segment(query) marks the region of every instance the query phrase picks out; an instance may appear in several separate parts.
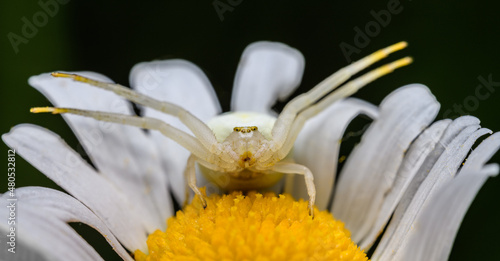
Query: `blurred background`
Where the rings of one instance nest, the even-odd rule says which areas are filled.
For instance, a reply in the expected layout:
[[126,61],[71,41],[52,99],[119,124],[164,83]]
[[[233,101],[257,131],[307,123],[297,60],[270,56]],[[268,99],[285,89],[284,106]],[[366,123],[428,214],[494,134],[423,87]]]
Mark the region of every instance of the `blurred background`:
[[[402,40],[409,41],[409,47],[389,60],[411,54],[415,60],[413,64],[375,82],[355,95],[376,104],[397,87],[410,83],[421,83],[428,86],[442,105],[438,119],[468,114],[480,117],[483,126],[499,132],[500,87],[493,87],[489,93],[485,87],[478,92],[476,88],[486,80],[500,86],[500,50],[497,43],[500,38],[499,2],[495,1],[449,1],[411,0],[355,1],[258,1],[240,0],[139,2],[50,0],[33,1],[0,1],[0,111],[1,115],[0,132],[5,134],[12,127],[20,123],[32,123],[46,127],[62,136],[76,151],[83,152],[80,145],[60,116],[44,114],[34,115],[29,113],[29,107],[51,105],[44,97],[26,83],[29,76],[57,70],[87,70],[99,72],[124,85],[128,85],[128,74],[133,65],[139,62],[157,59],[181,58],[192,61],[205,71],[215,88],[224,111],[228,111],[233,79],[241,53],[247,45],[255,41],[266,40],[283,42],[301,51],[307,60],[302,83],[295,95],[306,91],[336,70],[381,48]],[[465,218],[455,241],[450,260],[500,260],[500,211],[498,203],[500,199],[500,177],[489,179],[476,198]],[[16,187],[32,185],[57,186],[18,156],[16,160]],[[91,237],[99,238],[96,244],[104,257],[110,260],[118,257],[106,251],[107,246],[97,234],[75,225],[75,229],[82,229]],[[6,175],[0,182],[2,191],[6,191]],[[500,162],[500,153],[493,158],[491,162]],[[7,156],[7,146],[2,142],[0,146]],[[31,23],[34,30],[22,29]],[[49,2],[56,4],[46,9]]]

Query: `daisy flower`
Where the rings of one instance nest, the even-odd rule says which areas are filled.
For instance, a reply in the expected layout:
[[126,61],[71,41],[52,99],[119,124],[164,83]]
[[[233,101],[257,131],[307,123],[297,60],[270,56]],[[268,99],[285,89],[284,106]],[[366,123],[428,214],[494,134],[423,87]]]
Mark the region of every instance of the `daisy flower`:
[[[3,194],[0,199],[4,206],[10,204],[14,196],[17,204],[15,226],[0,221],[0,234],[5,235],[15,229],[15,254],[5,248],[2,257],[7,260],[101,260],[99,254],[69,226],[68,222],[82,222],[98,230],[123,260],[291,260],[367,260],[364,250],[374,249],[371,260],[446,260],[461,222],[469,206],[486,179],[498,173],[498,164],[485,164],[500,147],[500,134],[480,127],[478,119],[471,116],[434,121],[440,106],[427,87],[419,84],[411,84],[393,91],[377,106],[355,98],[345,98],[334,103],[306,122],[294,145],[292,160],[309,168],[313,172],[317,198],[314,218],[308,214],[307,201],[292,198],[307,199],[308,193],[303,179],[288,179],[261,193],[256,192],[223,194],[224,176],[209,182],[198,175],[198,185],[206,187],[206,209],[198,196],[174,218],[174,203],[186,200],[183,174],[190,152],[157,131],[145,131],[133,126],[105,122],[70,114],[62,115],[89,155],[92,165],[86,162],[55,133],[36,125],[20,124],[1,137],[5,143],[68,193],[41,187],[23,187]],[[284,44],[269,42],[257,42],[247,47],[242,56],[235,79],[231,107],[233,111],[255,112],[276,116],[271,107],[276,101],[287,99],[300,83],[304,68],[304,59],[300,52]],[[209,80],[197,66],[185,60],[165,60],[137,64],[130,73],[130,86],[140,93],[181,106],[203,121],[208,122],[222,111]],[[131,104],[118,95],[71,79],[54,77],[46,73],[29,78],[29,84],[45,95],[54,106],[134,115]],[[340,142],[349,123],[360,114],[370,117],[373,121],[349,156],[336,181]],[[177,119],[144,106],[142,115],[159,119],[187,133],[192,133]],[[112,82],[108,77],[92,72],[75,72],[80,75],[103,82]],[[279,196],[265,191],[281,192],[283,185],[291,193]],[[2,207],[0,213],[4,218],[9,216],[9,208]],[[473,149],[475,142],[481,138],[482,142]]]

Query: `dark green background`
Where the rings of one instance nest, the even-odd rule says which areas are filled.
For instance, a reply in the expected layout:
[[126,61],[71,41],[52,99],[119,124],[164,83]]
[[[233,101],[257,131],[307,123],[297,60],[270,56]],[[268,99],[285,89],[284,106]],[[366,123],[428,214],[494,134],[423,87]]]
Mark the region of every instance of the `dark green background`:
[[[58,13],[48,21],[28,43],[19,45],[19,53],[15,53],[7,38],[9,31],[21,36],[22,16],[31,20],[33,15],[42,10],[36,1],[0,1],[0,47],[1,133],[8,132],[10,127],[27,122],[47,127],[64,137],[68,144],[78,150],[78,142],[60,117],[49,115],[33,115],[28,112],[30,107],[50,105],[46,99],[26,83],[29,76],[56,70],[89,70],[102,73],[127,86],[129,69],[138,62],[165,58],[182,58],[192,61],[204,70],[215,87],[224,110],[228,110],[232,84],[237,64],[242,51],[250,43],[261,40],[280,41],[300,50],[306,58],[306,67],[302,84],[296,94],[307,90],[334,71],[348,64],[339,46],[342,41],[354,45],[354,27],[364,28],[367,23],[374,20],[369,11],[387,9],[387,1],[293,1],[243,1],[230,12],[224,13],[224,21],[220,20],[211,1],[168,1],[163,3],[146,1],[132,3],[70,0],[68,4],[60,5]],[[500,21],[498,17],[499,5],[496,1],[445,1],[415,0],[400,2],[403,9],[400,13],[391,17],[391,22],[372,38],[368,46],[351,57],[356,60],[380,48],[402,40],[409,41],[410,47],[394,57],[411,54],[416,62],[408,67],[375,82],[355,95],[376,104],[394,89],[405,84],[417,82],[428,85],[442,105],[439,120],[445,110],[463,102],[465,98],[475,94],[475,87],[479,84],[478,77],[491,75],[494,81],[500,81],[499,50]],[[492,178],[486,184],[477,197],[464,220],[453,249],[450,260],[500,260],[500,211],[498,207],[500,196],[500,178]],[[481,101],[478,108],[470,113],[480,118],[483,126],[500,131],[499,112],[500,92],[494,92],[488,99]],[[17,186],[38,185],[50,186],[54,184],[17,156]],[[500,162],[500,154],[491,161]],[[1,144],[6,158],[7,147]],[[0,189],[5,192],[4,180]]]

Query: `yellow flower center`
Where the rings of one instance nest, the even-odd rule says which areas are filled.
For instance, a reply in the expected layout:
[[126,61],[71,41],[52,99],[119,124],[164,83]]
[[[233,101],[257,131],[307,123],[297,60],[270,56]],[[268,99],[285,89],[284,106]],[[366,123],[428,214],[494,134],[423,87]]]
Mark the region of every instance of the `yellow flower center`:
[[168,225],[166,232],[158,230],[149,235],[147,242],[149,254],[145,254],[139,250],[135,251],[135,259],[139,261],[152,260],[327,260],[368,260],[365,253],[357,247],[355,243],[351,241],[349,232],[340,221],[334,220],[331,214],[326,211],[319,211],[315,209],[314,219],[309,216],[307,202],[302,200],[296,201],[289,195],[276,195],[272,193],[263,194],[252,192],[244,195],[240,192],[234,192],[228,195],[212,195],[207,198],[208,206],[204,210],[198,197],[191,204],[186,207],[184,211],[178,211],[176,217],[172,217],[167,221]]

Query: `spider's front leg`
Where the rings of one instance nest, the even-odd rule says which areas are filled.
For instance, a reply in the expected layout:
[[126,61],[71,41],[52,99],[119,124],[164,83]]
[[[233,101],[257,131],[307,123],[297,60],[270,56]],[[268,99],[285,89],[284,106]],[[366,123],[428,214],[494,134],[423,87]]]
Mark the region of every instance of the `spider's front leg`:
[[290,124],[288,132],[279,134],[278,136],[286,136],[285,140],[281,143],[274,139],[274,145],[277,149],[274,153],[273,157],[269,160],[283,159],[290,152],[297,137],[307,120],[313,117],[335,102],[354,94],[355,92],[369,83],[393,71],[398,68],[405,66],[411,63],[413,59],[406,57],[379,67],[365,74],[346,83],[335,91],[331,93],[315,104],[304,109],[296,116],[294,121]]
[[211,154],[220,152],[216,146],[217,142],[215,136],[208,126],[205,123],[183,108],[175,104],[168,102],[158,100],[125,87],[119,84],[97,81],[80,75],[57,72],[55,72],[50,75],[60,78],[69,78],[79,82],[85,83],[95,87],[110,91],[135,103],[151,108],[178,118],[194,135]]
[[135,126],[141,128],[160,131],[165,136],[173,140],[196,156],[203,157],[208,154],[210,154],[208,150],[204,147],[198,139],[158,119],[147,117],[141,117],[116,113],[112,113],[99,111],[84,110],[71,108],[38,107],[33,108],[29,111],[33,113],[73,114],[91,118],[101,121],[117,123],[126,125]]
[[[272,130],[273,143],[271,149],[274,152],[281,149],[288,141],[290,136],[296,136],[297,133],[291,133],[292,126],[296,120],[297,116],[303,111],[323,98],[331,100],[327,103],[330,104],[336,100],[350,96],[368,83],[378,78],[391,72],[395,69],[409,64],[412,61],[410,57],[406,57],[386,65],[382,66],[363,76],[363,82],[358,80],[357,84],[346,84],[335,91],[330,93],[354,75],[359,72],[392,53],[407,47],[407,42],[400,42],[375,52],[368,56],[341,69],[324,80],[308,92],[300,95],[291,100],[284,108],[280,114]],[[271,153],[266,156],[270,157]],[[265,157],[263,160],[267,160]]]

